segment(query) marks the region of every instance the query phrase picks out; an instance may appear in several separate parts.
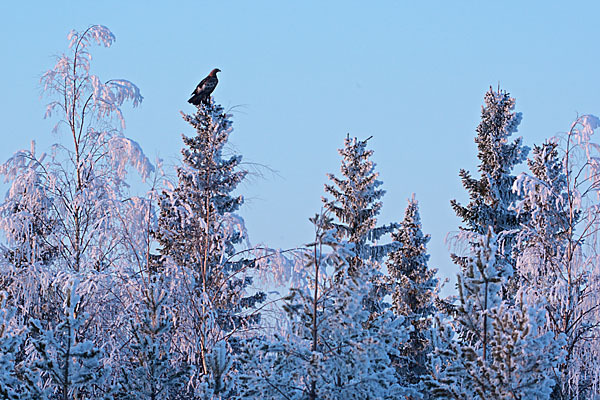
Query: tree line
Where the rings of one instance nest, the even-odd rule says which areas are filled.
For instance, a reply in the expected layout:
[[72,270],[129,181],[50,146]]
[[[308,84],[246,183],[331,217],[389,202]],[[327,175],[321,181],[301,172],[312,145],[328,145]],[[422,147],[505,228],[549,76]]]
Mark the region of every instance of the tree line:
[[[308,244],[284,251],[250,245],[240,209],[245,200],[238,187],[248,176],[240,155],[227,149],[233,119],[213,97],[182,118],[191,126],[183,138],[182,160],[171,180],[159,162],[151,163],[137,143],[124,135],[123,104],[142,102],[141,90],[127,80],[105,80],[92,74],[90,50],[93,45],[109,47],[116,39],[107,27],[96,25],[68,35],[69,49],[40,80],[49,99],[46,116],[57,119],[56,130],[70,139],[40,154],[35,147],[17,152],[0,167],[10,187],[0,207],[0,306],[0,397],[9,399],[600,399],[598,226],[600,185],[600,146],[592,140],[600,119],[590,115],[579,116],[567,132],[530,149],[515,137],[521,118],[509,93],[491,88],[485,95],[475,139],[479,161],[477,175],[463,169],[458,173],[470,200],[464,205],[454,199],[450,204],[462,222],[452,239],[452,259],[458,268],[457,295],[441,298],[437,270],[429,265],[427,246],[430,236],[423,232],[416,195],[409,198],[402,220],[382,226],[378,221],[385,193],[367,140],[347,136],[340,151],[340,174],[328,174],[321,209],[310,219],[315,231]],[[132,173],[145,182],[147,191],[137,195],[132,188]],[[525,164],[528,170],[515,177],[514,168]]]

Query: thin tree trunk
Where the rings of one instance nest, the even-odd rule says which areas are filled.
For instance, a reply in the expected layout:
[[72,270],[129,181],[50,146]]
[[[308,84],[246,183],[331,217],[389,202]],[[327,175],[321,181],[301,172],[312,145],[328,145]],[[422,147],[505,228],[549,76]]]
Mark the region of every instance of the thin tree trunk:
[[[317,322],[318,300],[319,269],[320,268],[319,257],[320,252],[322,248],[319,248],[319,254],[317,254],[317,244],[315,243],[314,249],[315,271],[315,283],[313,303],[312,328],[312,344],[311,349],[313,353],[317,351],[317,337],[318,339],[317,330]],[[309,400],[316,400],[316,381],[314,378],[311,383],[311,387],[309,395]]]

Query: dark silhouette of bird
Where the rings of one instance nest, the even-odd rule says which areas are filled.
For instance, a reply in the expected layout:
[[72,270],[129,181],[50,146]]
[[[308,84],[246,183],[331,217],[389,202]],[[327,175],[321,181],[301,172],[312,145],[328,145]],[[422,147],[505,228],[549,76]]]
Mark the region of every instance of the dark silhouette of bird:
[[192,93],[192,97],[187,101],[196,106],[202,103],[207,103],[209,99],[211,94],[214,90],[218,83],[217,73],[221,72],[219,68],[214,68],[209,74],[209,75],[200,82]]

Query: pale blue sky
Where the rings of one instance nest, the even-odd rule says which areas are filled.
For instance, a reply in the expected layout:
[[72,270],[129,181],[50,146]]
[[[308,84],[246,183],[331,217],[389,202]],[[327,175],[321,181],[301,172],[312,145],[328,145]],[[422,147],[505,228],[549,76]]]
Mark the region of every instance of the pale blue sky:
[[401,219],[410,193],[417,193],[425,231],[431,234],[431,265],[440,267],[442,276],[455,275],[444,240],[447,232],[456,230],[459,224],[448,203],[451,198],[468,199],[458,177],[459,168],[476,169],[476,149],[473,140],[484,93],[490,85],[503,87],[516,97],[523,119],[519,132],[529,146],[566,129],[577,114],[600,113],[598,30],[599,5],[595,2],[504,1],[498,2],[304,1],[191,1],[187,2],[103,1],[2,2],[0,9],[0,75],[2,79],[0,103],[1,136],[0,159],[4,159],[36,138],[40,148],[57,139],[50,133],[52,122],[43,120],[44,100],[39,98],[41,73],[53,66],[53,55],[67,50],[66,36],[71,28],[82,30],[93,23],[107,25],[118,38],[112,49],[94,49],[94,72],[104,79],[125,77],[139,86],[145,98],[139,109],[126,109],[127,135],[140,143],[151,159],[158,155],[171,165],[179,158],[180,133],[192,133],[178,113],[194,111],[186,101],[196,84],[215,66],[221,69],[219,85],[214,94],[217,101],[234,110],[234,132],[230,140],[246,161],[266,165],[278,174],[267,174],[240,188],[248,200],[242,211],[253,242],[284,248],[310,242],[312,229],[306,218],[318,211],[326,172],[339,173],[338,149],[347,133],[362,138],[374,135],[370,142],[386,193],[381,223]]

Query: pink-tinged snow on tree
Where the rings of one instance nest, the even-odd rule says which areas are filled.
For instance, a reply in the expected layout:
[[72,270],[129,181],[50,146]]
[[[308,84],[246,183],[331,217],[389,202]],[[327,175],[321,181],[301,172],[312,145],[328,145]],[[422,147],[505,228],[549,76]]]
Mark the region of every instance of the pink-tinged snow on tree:
[[196,113],[183,116],[196,132],[192,137],[184,136],[183,165],[176,169],[178,181],[174,187],[163,191],[159,199],[160,213],[155,237],[160,246],[159,269],[170,283],[169,294],[173,301],[175,326],[173,333],[175,361],[193,366],[194,372],[187,387],[198,396],[208,396],[208,392],[225,397],[232,388],[228,383],[229,359],[240,336],[255,328],[260,319],[257,308],[266,297],[263,292],[253,287],[254,272],[257,266],[248,247],[244,247],[247,237],[243,219],[236,213],[243,202],[243,197],[233,193],[248,173],[241,166],[241,155],[227,155],[226,147],[232,128],[231,118],[221,106],[211,100],[206,104],[198,104]]
[[294,288],[285,300],[284,309],[287,315],[287,323],[274,335],[251,339],[239,357],[243,366],[236,382],[240,390],[239,398],[284,399],[403,399],[407,389],[398,385],[389,354],[397,354],[397,347],[408,337],[401,318],[395,319],[391,312],[379,314],[375,319],[364,307],[364,299],[370,291],[369,274],[355,269],[351,275],[349,260],[353,258],[352,245],[339,239],[339,235],[335,228],[330,229],[332,221],[321,214],[311,220],[315,226],[316,240],[307,246],[305,268],[310,271],[310,286]]
[[533,157],[529,160],[530,174],[520,174],[513,188],[524,198],[515,209],[528,217],[517,237],[518,257],[517,266],[523,279],[521,290],[535,303],[546,309],[547,317],[543,327],[546,331],[565,335],[565,361],[555,368],[557,383],[552,397],[558,399],[584,399],[600,397],[600,339],[600,307],[597,298],[600,288],[600,274],[598,254],[600,209],[599,205],[600,185],[600,146],[593,142],[594,131],[600,126],[600,119],[586,114],[575,121],[568,132],[534,148]]
[[[110,265],[112,257],[100,249],[114,249],[119,246],[114,232],[107,228],[115,224],[115,217],[110,213],[125,197],[127,165],[137,168],[144,179],[154,170],[135,141],[125,138],[114,122],[124,129],[125,125],[121,108],[128,100],[136,107],[143,99],[138,88],[129,81],[118,79],[103,81],[97,76],[90,73],[91,63],[90,45],[95,44],[110,48],[116,37],[104,26],[94,25],[82,33],[72,31],[69,35],[71,54],[60,56],[53,69],[46,72],[41,79],[45,94],[57,98],[48,104],[46,114],[47,118],[56,113],[60,119],[54,129],[60,131],[64,128],[72,140],[70,147],[58,146],[49,173],[54,173],[46,178],[50,194],[57,194],[53,206],[65,216],[59,225],[62,229],[58,247],[66,266],[77,272],[83,269],[102,270]],[[100,250],[100,254],[88,254]]]
[[19,261],[34,264],[40,260],[46,261],[51,257],[65,270],[76,272],[93,270],[100,272],[111,266],[119,248],[118,236],[114,228],[118,225],[114,210],[123,210],[122,201],[128,197],[126,180],[127,166],[133,166],[145,179],[154,170],[136,142],[123,136],[120,127],[125,127],[121,108],[127,100],[135,106],[143,100],[138,88],[130,82],[123,80],[110,80],[104,83],[98,76],[91,74],[91,55],[88,48],[95,43],[109,48],[116,38],[106,27],[94,25],[82,33],[72,31],[69,35],[71,53],[59,57],[54,68],[43,75],[44,94],[55,99],[47,105],[46,117],[56,115],[59,119],[54,129],[60,133],[66,133],[71,140],[71,145],[55,144],[49,154],[36,155],[35,149],[19,151],[1,166],[0,170],[11,184],[9,195],[0,209],[2,216],[1,225],[14,252],[20,254]]
[[54,68],[46,72],[41,79],[45,94],[55,99],[48,104],[46,116],[57,115],[59,120],[54,129],[71,137],[71,146],[56,144],[49,155],[37,155],[34,149],[20,151],[3,164],[0,170],[11,184],[10,191],[0,210],[3,218],[0,225],[4,230],[13,253],[20,254],[17,265],[25,262],[32,264],[52,258],[65,271],[103,271],[112,265],[119,249],[118,221],[114,210],[122,211],[123,200],[127,198],[127,165],[136,168],[144,179],[154,170],[137,143],[123,136],[119,127],[125,127],[121,107],[128,100],[135,106],[143,100],[138,88],[126,80],[110,80],[103,83],[99,77],[90,73],[91,61],[90,46],[95,43],[109,48],[116,38],[106,27],[94,25],[82,33],[72,31],[69,35],[71,53],[59,57]]
[[[140,265],[145,264],[140,255],[148,252],[133,243],[142,242],[150,228],[149,200],[131,194],[127,179],[130,169],[136,169],[143,181],[155,170],[136,142],[124,136],[123,106],[127,103],[137,106],[142,100],[138,87],[126,80],[103,80],[91,72],[91,47],[95,45],[110,47],[115,41],[114,35],[104,26],[94,25],[82,32],[72,31],[69,35],[69,52],[58,57],[54,68],[44,73],[41,79],[45,95],[51,99],[45,117],[58,119],[54,130],[62,139],[46,153],[37,153],[33,142],[31,149],[18,151],[0,167],[0,172],[9,184],[8,194],[0,206],[0,227],[6,240],[0,264],[0,285],[8,294],[10,304],[16,307],[15,320],[22,326],[28,326],[32,319],[37,320],[42,328],[55,326],[64,316],[62,287],[75,279],[79,281],[78,292],[82,299],[78,307],[89,315],[82,336],[103,346],[105,357],[101,362],[108,365],[119,362],[120,350],[128,339],[124,330],[127,313],[121,312],[136,301]],[[38,359],[35,353],[26,350],[23,356],[30,364]]]
[[498,257],[497,240],[490,227],[488,234],[480,237],[473,245],[473,255],[468,258],[465,268],[458,276],[459,301],[451,318],[439,316],[432,337],[434,351],[431,361],[431,376],[425,381],[429,395],[435,399],[550,399],[555,383],[553,371],[562,361],[564,337],[544,330],[545,310],[530,304],[525,296],[520,296],[510,302],[502,299],[501,290],[512,271],[510,265],[502,265],[503,261]]

